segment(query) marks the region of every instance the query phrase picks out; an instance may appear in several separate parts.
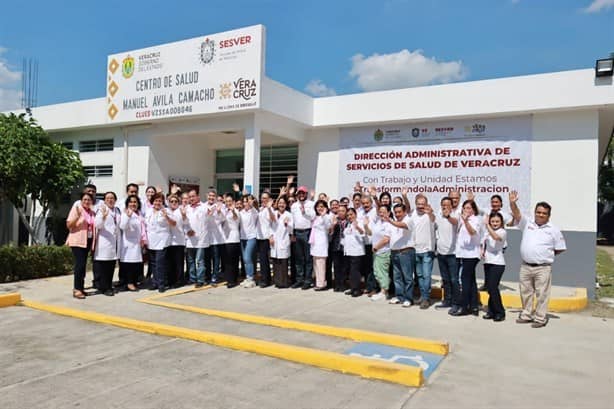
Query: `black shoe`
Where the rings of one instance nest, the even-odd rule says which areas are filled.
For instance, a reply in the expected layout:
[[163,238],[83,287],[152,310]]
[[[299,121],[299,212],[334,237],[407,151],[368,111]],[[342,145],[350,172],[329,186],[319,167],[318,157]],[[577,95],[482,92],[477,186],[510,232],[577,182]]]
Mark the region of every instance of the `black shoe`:
[[303,287],[303,282],[298,282],[294,283],[291,287],[293,289],[297,289]]
[[150,291],[154,291],[158,289],[158,286],[153,285],[148,288]]
[[306,283],[302,285],[301,289],[304,290],[308,290],[312,288],[312,284],[308,283]]
[[226,287],[230,289],[231,288],[233,288],[239,285],[236,283],[227,283]]
[[164,286],[160,286],[158,289],[159,293],[163,293],[168,289]]
[[448,310],[448,314],[451,315],[455,315],[453,314],[457,312],[456,311],[460,309],[460,307],[454,305]]
[[202,288],[204,285],[204,283],[196,283],[195,286],[195,288]]
[[325,291],[329,289],[326,287],[316,287],[315,286],[314,291]]
[[359,297],[363,295],[363,291],[359,290],[355,290],[351,291],[351,296],[354,297]]
[[500,322],[505,320],[505,315],[498,315],[500,316],[495,316],[493,319],[494,322]]
[[337,292],[343,292],[344,290],[343,288],[337,287],[332,291]]
[[262,288],[266,288],[270,286],[271,285],[270,283],[262,282],[260,284],[259,282],[259,287]]
[[111,289],[104,291],[104,295],[107,296],[114,296],[115,294],[113,290]]
[[471,309],[471,314],[475,316],[479,316],[479,308],[475,308]]
[[494,319],[495,317],[489,313],[487,313],[481,317],[486,320]]
[[487,291],[487,288],[485,284],[481,286],[478,289],[478,291]]
[[448,308],[452,307],[451,303],[445,301],[435,305],[436,310],[437,309]]
[[458,309],[449,315],[456,316],[465,316],[470,314],[469,310],[462,308],[460,308]]

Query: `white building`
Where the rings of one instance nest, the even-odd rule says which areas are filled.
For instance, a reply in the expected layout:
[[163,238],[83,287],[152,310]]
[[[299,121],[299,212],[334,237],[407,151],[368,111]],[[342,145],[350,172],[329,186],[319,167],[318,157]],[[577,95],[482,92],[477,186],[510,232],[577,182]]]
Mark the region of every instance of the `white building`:
[[[203,191],[212,185],[225,192],[236,179],[255,192],[283,185],[288,174],[298,174],[298,182],[335,197],[349,195],[355,182],[394,190],[405,184],[424,192],[435,205],[451,186],[474,188],[479,203],[488,204],[492,193],[500,193],[506,204],[508,190],[519,190],[522,208],[530,214],[535,203],[544,199],[553,206],[552,219],[565,233],[569,250],[559,258],[554,269],[554,284],[594,288],[597,181],[598,169],[614,127],[614,87],[611,77],[596,78],[594,69],[590,69],[319,98],[313,98],[264,76],[264,27],[256,26],[109,57],[107,97],[33,108],[33,116],[57,140],[79,151],[83,164],[99,192],[113,190],[122,198],[126,183],[167,187],[173,181],[197,184]],[[509,263],[504,279],[515,280],[518,273],[518,231],[512,231],[506,255]],[[200,91],[201,101],[186,103],[186,90]],[[186,58],[185,49],[195,45],[200,51],[200,58]],[[197,83],[187,84],[183,73],[200,72]],[[171,109],[191,105],[191,113]],[[135,82],[159,78],[157,84]],[[165,105],[172,93],[174,103]]]

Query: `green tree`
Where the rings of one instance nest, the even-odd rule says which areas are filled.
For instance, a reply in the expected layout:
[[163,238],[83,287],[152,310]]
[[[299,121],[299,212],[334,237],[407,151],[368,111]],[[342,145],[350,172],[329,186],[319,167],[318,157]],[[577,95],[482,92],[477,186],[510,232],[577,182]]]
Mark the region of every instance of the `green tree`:
[[[52,142],[45,131],[31,118],[27,119],[25,114],[16,115],[12,113],[7,115],[0,113],[0,183],[0,200],[7,200],[12,203],[30,234],[34,243],[37,243],[37,234],[45,221],[50,208],[58,206],[63,196],[70,193],[77,187],[85,181],[85,174],[78,154],[65,148],[61,145]],[[41,206],[40,218],[34,226],[28,221],[24,212],[29,198],[35,210],[37,203]]]

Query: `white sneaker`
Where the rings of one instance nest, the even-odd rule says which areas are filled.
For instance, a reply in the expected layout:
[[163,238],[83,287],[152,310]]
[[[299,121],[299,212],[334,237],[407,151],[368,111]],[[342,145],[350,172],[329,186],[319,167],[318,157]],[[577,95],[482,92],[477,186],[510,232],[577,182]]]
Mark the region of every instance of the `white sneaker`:
[[407,300],[406,300],[402,303],[402,307],[407,308],[409,308],[411,306],[411,302]]
[[253,279],[249,279],[249,278],[245,280],[244,279],[243,286],[245,288],[252,288],[256,286],[256,285]]
[[376,294],[375,293],[372,297],[371,295],[371,301],[377,301],[381,300],[385,298],[385,294],[381,292],[380,292]]
[[389,304],[399,304],[401,303],[399,299],[396,297],[394,297],[389,300]]

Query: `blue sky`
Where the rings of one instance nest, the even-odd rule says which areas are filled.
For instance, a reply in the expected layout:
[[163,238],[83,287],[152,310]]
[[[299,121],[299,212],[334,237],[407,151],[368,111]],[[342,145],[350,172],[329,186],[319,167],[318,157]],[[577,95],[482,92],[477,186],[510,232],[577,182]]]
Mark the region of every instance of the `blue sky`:
[[44,105],[105,96],[105,67],[108,54],[170,42],[262,23],[267,28],[266,75],[300,91],[319,96],[461,81],[467,81],[593,67],[595,59],[608,56],[614,49],[614,0],[456,0],[308,1],[238,0],[214,1],[68,1],[4,2],[0,18],[0,111],[19,106],[21,58],[32,57],[40,61],[38,105]]

